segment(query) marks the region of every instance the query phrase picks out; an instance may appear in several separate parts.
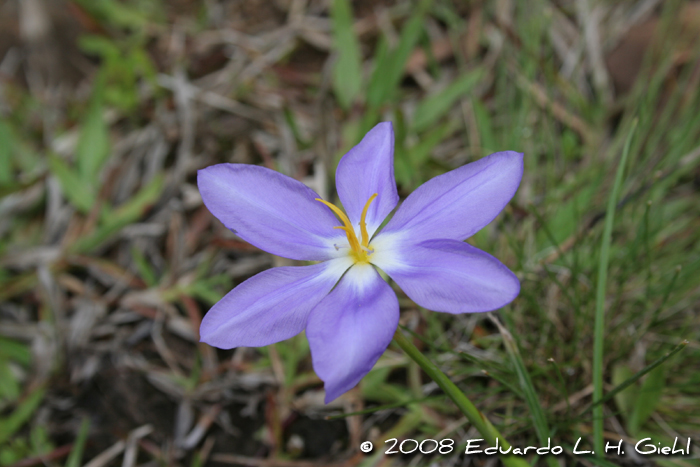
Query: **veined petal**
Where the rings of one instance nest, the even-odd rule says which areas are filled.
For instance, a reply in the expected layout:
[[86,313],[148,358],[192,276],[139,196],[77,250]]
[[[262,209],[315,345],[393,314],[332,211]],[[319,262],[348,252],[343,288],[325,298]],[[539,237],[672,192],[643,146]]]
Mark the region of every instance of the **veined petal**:
[[366,203],[373,194],[378,193],[377,197],[369,206],[366,217],[367,230],[370,238],[399,201],[394,175],[393,157],[394,149],[394,136],[392,122],[381,122],[365,135],[361,142],[344,155],[337,168],[336,175],[336,186],[340,200],[349,218],[356,230]]
[[467,313],[491,311],[500,308],[512,301],[519,293],[520,285],[517,277],[504,265],[494,257],[464,242],[453,240],[427,240],[416,245],[399,241],[391,245],[387,242],[378,244],[377,249],[381,254],[373,255],[372,262],[387,273],[416,304],[431,310],[452,313]]
[[346,258],[340,258],[309,266],[287,267],[277,267],[262,272],[241,283],[210,309],[203,319],[200,330],[201,341],[216,347],[228,349],[240,346],[249,346],[258,347],[278,342],[294,336],[305,328],[310,311],[325,297],[352,263]]
[[399,307],[397,299],[390,287],[369,264],[355,264],[344,276],[333,291],[329,294],[314,308],[309,317],[306,331],[310,346],[314,370],[325,383],[326,403],[330,402],[356,385],[372,368],[389,344],[398,325]]
[[407,232],[415,243],[436,238],[463,240],[471,236],[492,221],[514,195],[521,181],[523,170],[523,154],[511,151],[506,151],[493,154],[434,178],[417,188],[399,208],[382,232]]
[[267,168],[244,164],[218,164],[198,171],[198,186],[205,205],[224,225],[246,241],[270,253],[297,260],[324,260],[338,256],[334,243],[343,243],[345,236],[333,227],[340,224],[329,210],[314,199],[319,197],[314,191],[298,181]]

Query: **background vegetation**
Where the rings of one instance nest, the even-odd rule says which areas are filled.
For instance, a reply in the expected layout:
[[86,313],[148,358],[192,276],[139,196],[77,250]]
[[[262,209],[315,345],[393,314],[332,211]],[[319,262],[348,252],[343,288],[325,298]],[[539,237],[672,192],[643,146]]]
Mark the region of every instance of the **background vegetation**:
[[[699,465],[697,448],[687,457],[641,457],[628,445],[623,456],[572,456],[569,451],[579,437],[588,449],[597,430],[606,440],[635,442],[645,436],[667,445],[676,437],[700,439],[700,196],[700,2],[671,0],[393,1],[303,0],[0,0],[0,466],[233,465],[286,467],[331,466],[488,466],[498,459],[460,455],[383,455],[385,438],[455,439],[458,447],[477,434],[430,380],[393,345],[359,386],[331,405],[322,404],[322,385],[313,372],[304,335],[266,348],[219,351],[197,342],[202,314],[233,286],[267,267],[293,263],[256,250],[225,229],[204,207],[196,187],[196,169],[222,162],[262,164],[308,183],[328,200],[334,198],[332,178],[339,157],[379,120],[392,120],[396,131],[396,175],[402,197],[429,178],[499,150],[525,152],[525,175],[518,193],[500,217],[468,241],[502,260],[522,279],[520,298],[497,313],[453,316],[420,310],[397,289],[402,307],[402,325],[515,446],[546,445],[548,436],[568,452],[546,465]],[[622,148],[636,121],[626,164],[621,166]],[[365,439],[376,443],[370,456],[357,451]],[[595,384],[607,397],[592,409]],[[603,345],[598,363],[593,362],[596,336]],[[618,197],[612,196],[616,172],[621,173]],[[605,233],[606,212],[615,218]],[[532,466],[546,462],[530,454]]]

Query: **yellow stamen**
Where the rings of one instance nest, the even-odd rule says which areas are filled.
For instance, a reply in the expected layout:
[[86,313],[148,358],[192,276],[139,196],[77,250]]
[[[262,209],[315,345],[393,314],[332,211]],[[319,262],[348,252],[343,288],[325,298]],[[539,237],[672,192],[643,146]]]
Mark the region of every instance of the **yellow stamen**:
[[331,203],[318,198],[314,200],[321,202],[330,208],[338,217],[345,226],[337,226],[333,229],[340,229],[345,231],[347,237],[351,247],[353,251],[361,251],[360,244],[356,236],[353,228],[350,221],[344,213],[337,207]]
[[348,217],[336,206],[324,200],[317,198],[315,200],[321,202],[332,210],[344,225],[342,226],[335,226],[334,229],[339,229],[345,231],[353,255],[358,262],[368,262],[368,256],[372,254],[373,250],[369,248],[369,237],[366,225],[366,217],[369,206],[373,200],[378,196],[375,192],[369,199],[365,205],[361,215],[360,226],[362,242],[358,239],[354,229]]
[[369,241],[369,237],[366,226],[366,220],[365,222],[367,212],[370,205],[372,201],[376,198],[378,194],[376,193],[369,198],[363,209],[360,222],[360,226],[362,239],[362,246],[367,247]]

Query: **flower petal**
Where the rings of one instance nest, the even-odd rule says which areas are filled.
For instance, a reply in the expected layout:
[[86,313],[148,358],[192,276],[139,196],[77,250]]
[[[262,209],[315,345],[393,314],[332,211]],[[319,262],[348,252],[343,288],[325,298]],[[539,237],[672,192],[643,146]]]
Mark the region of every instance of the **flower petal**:
[[330,402],[356,385],[372,368],[389,344],[398,325],[399,307],[397,299],[391,288],[370,265],[355,264],[344,276],[333,291],[329,294],[314,308],[309,317],[306,333],[310,344],[314,370],[325,383],[326,403]]
[[415,303],[431,310],[452,313],[462,313],[483,312],[497,309],[511,302],[519,293],[520,285],[517,277],[504,265],[494,257],[464,242],[440,239],[425,241],[416,245],[396,243],[392,245],[379,243],[377,247],[379,253],[371,261],[385,271]]
[[338,256],[334,243],[345,242],[345,236],[333,227],[340,224],[329,209],[313,199],[320,198],[314,191],[300,182],[264,167],[244,164],[218,164],[198,171],[198,186],[205,205],[224,225],[246,241],[272,254],[299,260],[324,260]]
[[370,204],[366,217],[367,229],[370,237],[394,208],[397,204],[399,199],[394,176],[393,155],[394,151],[394,136],[392,122],[381,122],[365,135],[361,142],[344,155],[337,168],[336,175],[336,186],[340,200],[353,226],[357,227],[361,219],[361,214],[366,203],[373,194],[378,193],[377,198]]
[[506,151],[493,154],[442,175],[433,178],[416,189],[399,208],[382,232],[410,231],[410,236],[415,243],[436,238],[463,240],[469,237],[493,220],[513,196],[517,189],[521,180],[523,171],[523,154],[511,151]]
[[302,331],[306,325],[309,313],[331,290],[351,263],[345,257],[309,266],[289,267],[277,267],[262,272],[241,283],[210,309],[203,319],[200,330],[201,341],[216,347],[227,349],[242,346],[264,346],[290,338]]

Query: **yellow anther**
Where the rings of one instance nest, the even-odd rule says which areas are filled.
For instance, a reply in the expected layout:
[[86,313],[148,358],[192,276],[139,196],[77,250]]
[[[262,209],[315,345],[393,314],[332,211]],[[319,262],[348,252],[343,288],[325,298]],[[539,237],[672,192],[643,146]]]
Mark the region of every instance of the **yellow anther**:
[[[368,256],[374,252],[369,247],[369,237],[366,225],[366,216],[370,204],[378,194],[373,194],[369,199],[364,207],[361,215],[360,226],[362,242],[360,242],[350,221],[346,214],[336,206],[324,200],[317,198],[315,200],[321,202],[332,210],[344,225],[340,226],[335,226],[334,229],[339,229],[345,232],[353,255],[358,262],[368,262]],[[339,249],[336,244],[334,248]]]
[[368,200],[363,209],[361,216],[360,225],[362,240],[362,246],[367,247],[369,242],[369,237],[366,226],[366,217],[368,209],[371,203],[379,194],[375,193]]
[[317,198],[315,200],[320,202],[327,206],[334,212],[344,225],[345,226],[335,226],[334,229],[340,229],[345,231],[347,237],[351,247],[353,251],[357,252],[361,251],[361,247],[360,243],[357,238],[353,229],[350,221],[345,214],[337,207],[331,203],[321,199]]

